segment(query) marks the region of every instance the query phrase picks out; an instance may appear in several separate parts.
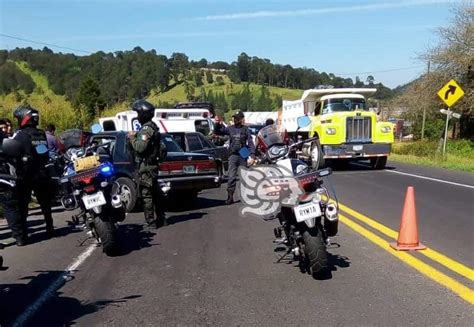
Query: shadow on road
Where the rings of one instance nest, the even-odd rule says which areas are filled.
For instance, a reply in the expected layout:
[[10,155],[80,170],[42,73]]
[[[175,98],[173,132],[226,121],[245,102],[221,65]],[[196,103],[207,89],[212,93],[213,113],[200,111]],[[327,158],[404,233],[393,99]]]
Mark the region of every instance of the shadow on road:
[[0,284],[0,326],[8,326],[14,323],[27,309],[33,302],[45,294],[45,291],[50,291],[49,295],[49,299],[45,298],[44,305],[27,321],[22,325],[68,326],[75,324],[75,320],[86,315],[99,311],[107,306],[112,305],[118,306],[130,299],[141,297],[141,295],[133,295],[117,299],[102,300],[88,303],[80,301],[74,298],[61,296],[60,288],[71,278],[67,279],[63,271],[41,271],[39,275],[35,276],[27,276],[20,279],[30,281],[26,284]]
[[205,215],[208,213],[202,212],[193,212],[187,214],[172,216],[167,219],[167,221],[169,225],[173,225],[179,223],[191,220],[200,219]]
[[[40,242],[51,239],[46,233],[46,228],[44,224],[44,220],[41,218],[39,218],[28,222],[28,226],[29,242],[28,244],[32,244]],[[65,237],[70,234],[75,233],[81,232],[84,230],[74,228],[73,226],[63,226],[65,227],[55,228],[55,234],[53,238]],[[11,232],[8,226],[2,226],[0,230],[0,241],[7,239],[11,237]]]
[[[372,171],[374,170],[371,166],[369,162],[365,161],[351,161],[337,160],[332,163],[329,164],[329,166],[332,170],[336,172],[353,171]],[[383,169],[388,170],[394,170],[397,168],[392,166],[391,166],[387,166]]]
[[321,275],[317,275],[313,277],[317,280],[329,280],[333,278],[333,272],[339,271],[338,270],[338,268],[349,268],[351,263],[349,258],[344,256],[336,255],[334,255],[328,252],[328,264],[329,268],[327,272]]
[[142,225],[138,224],[121,224],[118,233],[118,240],[119,248],[117,252],[113,256],[123,256],[139,250],[162,244],[156,243],[152,244],[153,236],[157,234],[147,229]]
[[29,321],[23,322],[23,325],[67,326],[75,324],[75,320],[86,315],[99,311],[110,305],[119,305],[130,299],[141,297],[141,295],[134,295],[116,299],[111,299],[103,300],[87,303],[74,298],[61,296],[60,288],[71,278],[64,278],[66,274],[62,271],[40,271],[37,276],[26,276],[20,279],[30,281],[25,284],[21,283],[15,284],[0,284],[0,326],[8,326],[14,323],[27,309],[35,301],[45,294],[45,291],[49,291],[50,298],[45,298],[44,305],[31,317]]
[[177,198],[176,200],[167,202],[164,207],[166,212],[180,212],[192,210],[197,210],[211,208],[221,206],[225,204],[225,200],[218,199],[214,199],[199,197],[193,200]]

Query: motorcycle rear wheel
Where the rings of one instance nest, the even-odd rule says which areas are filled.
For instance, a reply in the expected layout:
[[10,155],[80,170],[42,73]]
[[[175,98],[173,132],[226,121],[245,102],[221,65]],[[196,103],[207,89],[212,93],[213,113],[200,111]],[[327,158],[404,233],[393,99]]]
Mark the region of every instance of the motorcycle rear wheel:
[[101,243],[104,253],[109,256],[114,254],[117,250],[117,231],[114,223],[110,220],[104,221],[100,217],[96,217],[94,220],[95,229],[98,237]]
[[323,234],[319,228],[315,226],[315,228],[308,229],[303,233],[304,247],[304,253],[312,273],[313,277],[318,277],[323,275],[327,273],[328,269],[328,258],[327,253],[326,246],[323,239]]

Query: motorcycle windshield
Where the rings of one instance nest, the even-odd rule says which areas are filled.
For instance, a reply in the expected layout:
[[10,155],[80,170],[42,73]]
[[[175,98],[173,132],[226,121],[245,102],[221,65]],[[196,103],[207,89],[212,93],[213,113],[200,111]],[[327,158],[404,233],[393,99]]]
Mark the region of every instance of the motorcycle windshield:
[[258,132],[258,136],[259,142],[261,142],[266,145],[267,148],[269,148],[273,145],[278,144],[285,144],[286,130],[284,127],[276,125],[270,125],[263,128]]

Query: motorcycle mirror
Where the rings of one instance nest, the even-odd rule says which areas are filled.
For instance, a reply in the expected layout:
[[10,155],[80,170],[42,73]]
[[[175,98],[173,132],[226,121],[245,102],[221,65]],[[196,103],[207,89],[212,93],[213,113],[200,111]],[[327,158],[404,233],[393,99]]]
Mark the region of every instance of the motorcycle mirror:
[[318,171],[318,176],[320,177],[324,177],[332,174],[332,169],[330,168],[326,168]]
[[246,147],[244,147],[240,149],[239,154],[243,159],[247,159],[249,158],[251,153],[249,149]]
[[311,123],[311,119],[307,116],[302,116],[297,118],[297,122],[298,128],[303,128],[309,126]]
[[48,148],[44,144],[40,144],[35,147],[37,153],[40,154],[44,154],[48,152]]
[[16,158],[21,157],[24,155],[24,149],[21,143],[21,142],[18,141],[14,139],[10,139],[6,138],[8,139],[3,139],[2,146],[2,152],[7,156]]
[[102,126],[100,124],[96,123],[91,126],[91,130],[93,134],[95,134],[99,133],[103,131]]

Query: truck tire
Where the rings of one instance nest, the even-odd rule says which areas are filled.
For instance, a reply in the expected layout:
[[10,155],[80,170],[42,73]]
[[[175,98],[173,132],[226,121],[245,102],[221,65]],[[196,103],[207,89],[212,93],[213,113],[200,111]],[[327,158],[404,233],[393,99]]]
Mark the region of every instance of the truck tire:
[[321,230],[317,227],[308,229],[303,233],[304,247],[304,253],[308,263],[311,270],[311,274],[316,278],[323,275],[327,273],[328,269],[328,259],[326,247],[325,243],[324,243]]
[[383,156],[381,157],[377,157],[373,159],[371,159],[371,165],[373,169],[380,170],[385,168],[386,166],[387,160],[387,156]]
[[114,223],[110,220],[103,220],[99,217],[95,217],[94,220],[95,229],[102,246],[103,252],[110,256],[117,252],[117,231]]
[[[116,182],[122,187],[123,192],[122,197],[122,201],[124,202],[125,206],[126,212],[132,212],[136,205],[137,199],[137,189],[135,184],[130,178],[126,177],[119,177]],[[116,190],[116,186],[115,185],[112,191],[113,192],[117,191]]]
[[313,140],[311,147],[311,167],[315,170],[325,168],[326,164],[323,154],[322,148],[320,144],[319,139],[318,139],[314,141]]

